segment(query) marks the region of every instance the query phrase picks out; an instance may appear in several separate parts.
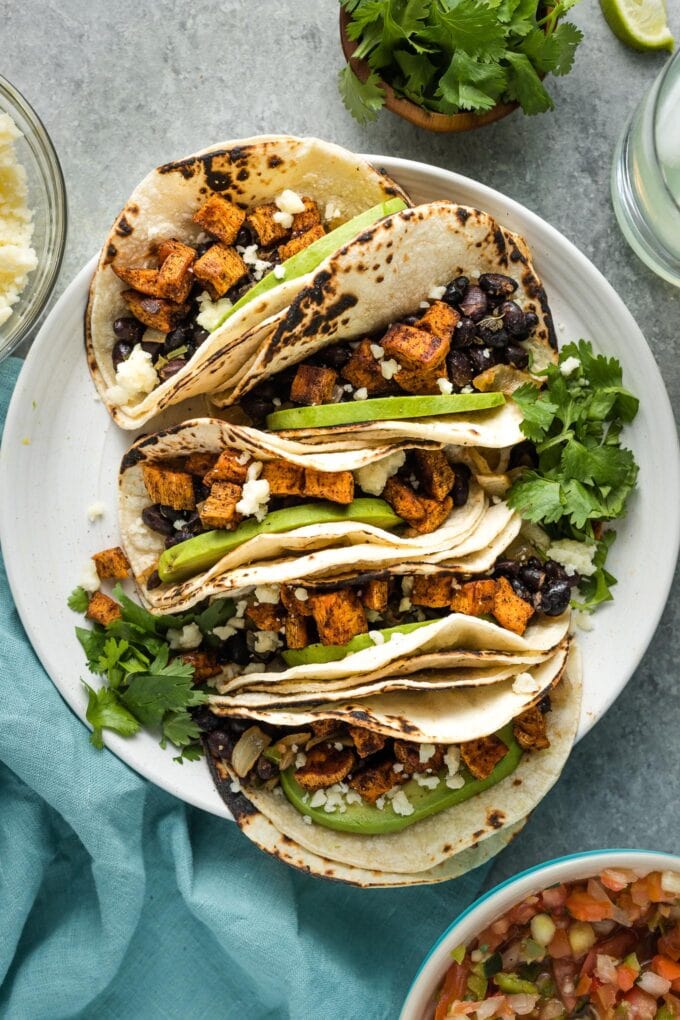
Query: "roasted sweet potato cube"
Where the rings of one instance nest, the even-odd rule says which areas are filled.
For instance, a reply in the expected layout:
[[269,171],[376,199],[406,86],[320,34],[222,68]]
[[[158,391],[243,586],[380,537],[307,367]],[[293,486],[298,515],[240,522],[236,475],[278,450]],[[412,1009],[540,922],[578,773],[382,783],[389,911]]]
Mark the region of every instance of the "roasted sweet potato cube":
[[[282,584],[280,588],[280,597],[283,604],[288,613],[306,616],[312,616],[312,610],[309,601],[309,597],[302,599],[298,598],[296,594],[296,590],[302,590],[303,585],[284,585]],[[308,589],[303,589],[306,593]]]
[[320,738],[327,738],[336,734],[341,728],[341,724],[334,720],[330,719],[322,719],[311,723],[311,729],[315,737]]
[[492,612],[498,622],[501,626],[518,634],[523,634],[526,629],[529,620],[534,614],[534,607],[516,594],[507,578],[501,577],[496,582]]
[[160,268],[158,280],[160,295],[172,301],[180,303],[186,301],[194,281],[190,271],[196,259],[196,253],[195,249],[178,241],[172,240],[164,244],[162,249],[166,254]]
[[417,320],[417,329],[424,329],[450,344],[455,328],[461,317],[459,312],[443,301],[434,301],[426,312]]
[[269,483],[270,495],[275,496],[302,495],[304,491],[304,481],[305,469],[301,466],[294,464],[283,459],[276,459],[265,463],[260,477]]
[[392,392],[396,389],[394,383],[383,376],[379,361],[375,358],[371,350],[371,341],[367,339],[361,341],[341,370],[341,376],[357,389],[366,388],[369,396]]
[[123,550],[119,547],[113,547],[97,553],[92,556],[98,576],[101,580],[110,579],[122,579],[128,576],[130,568],[129,562]]
[[395,374],[394,379],[400,389],[409,394],[416,395],[440,395],[442,391],[437,383],[439,379],[448,379],[446,364],[443,362],[429,370],[411,370],[403,369]]
[[143,464],[142,471],[144,484],[153,503],[157,503],[171,507],[176,510],[190,510],[195,508],[195,497],[192,477],[188,472],[177,471],[154,464]]
[[202,525],[206,528],[232,530],[240,520],[240,516],[236,511],[236,506],[241,498],[242,491],[241,487],[231,482],[217,481],[212,486],[208,497],[200,508],[199,513]]
[[221,298],[247,274],[247,266],[236,250],[220,244],[214,244],[194,263],[194,275],[203,285],[213,300]]
[[334,389],[337,379],[337,373],[333,369],[316,366],[301,364],[298,368],[292,384],[290,397],[293,402],[310,406],[330,403],[333,398]]
[[364,728],[354,727],[349,727],[349,733],[354,743],[357,754],[360,758],[364,758],[376,753],[384,748],[386,741],[386,737],[382,734]]
[[225,245],[229,246],[234,244],[246,217],[246,212],[217,193],[209,197],[194,215],[193,220],[208,233],[215,237]]
[[524,750],[534,750],[545,749],[550,746],[550,741],[547,736],[546,717],[537,706],[532,706],[513,720],[513,732],[516,740]]
[[295,235],[306,231],[316,225],[321,224],[321,218],[320,211],[316,202],[311,198],[303,195],[302,200],[305,208],[303,212],[293,215],[292,232]]
[[486,779],[493,771],[496,765],[504,758],[508,751],[507,746],[495,734],[464,743],[460,745],[460,752],[462,761],[474,777],[478,779]]
[[215,654],[209,651],[192,651],[179,656],[182,662],[193,667],[194,671],[192,682],[194,686],[199,684],[210,678],[218,675],[222,672],[222,668],[217,661]]
[[194,452],[187,457],[184,463],[184,469],[193,475],[201,478],[214,467],[218,457],[215,454],[207,452]]
[[295,777],[298,783],[306,789],[311,790],[326,788],[344,780],[351,771],[356,761],[355,755],[351,748],[343,748],[339,750],[330,744],[319,744],[306,753],[306,764],[295,772]]
[[426,606],[432,608],[441,608],[450,606],[452,594],[452,579],[450,575],[441,574],[415,575],[413,587],[409,597],[413,605]]
[[426,511],[422,500],[408,484],[394,476],[389,478],[381,495],[393,508],[398,515],[412,525],[423,520]]
[[286,644],[289,649],[298,649],[307,647],[311,642],[310,623],[309,618],[298,613],[289,611],[285,619],[285,636]]
[[355,592],[349,589],[339,591],[318,593],[310,596],[308,600],[311,605],[312,614],[317,627],[321,643],[325,645],[344,645],[357,635],[369,631],[365,610]]
[[134,290],[122,291],[122,296],[134,317],[148,327],[166,333],[174,329],[189,312],[188,306],[183,304],[176,304],[163,298],[146,296]]
[[279,211],[273,202],[254,207],[246,216],[248,225],[255,234],[260,245],[267,248],[289,236],[290,230],[274,219],[274,215]]
[[436,530],[447,520],[453,508],[453,502],[450,497],[446,497],[443,501],[439,502],[425,497],[421,497],[421,502],[424,509],[424,516],[419,520],[411,523],[411,530],[418,534],[425,534],[430,533]]
[[400,323],[396,323],[391,326],[380,342],[388,357],[393,358],[407,370],[429,370],[441,364],[445,358],[450,346],[450,342],[428,331]]
[[278,253],[281,262],[285,261],[325,235],[325,230],[320,223],[313,226],[309,229],[292,237],[291,240],[284,244],[279,246]]
[[367,582],[363,587],[361,597],[362,602],[365,608],[375,611],[380,612],[386,609],[388,604],[389,590],[389,580],[373,579]]
[[261,630],[278,632],[283,625],[284,615],[284,611],[281,604],[260,603],[255,603],[246,608],[246,614],[255,624],[257,628]]
[[432,498],[438,501],[443,500],[449,493],[455,480],[455,474],[446,456],[442,450],[414,450],[414,456],[417,467],[416,472],[417,477],[421,480],[424,491]]
[[107,595],[101,592],[97,591],[91,595],[86,613],[87,618],[105,627],[115,620],[120,619],[122,615],[120,607],[118,603]]
[[111,264],[114,271],[121,280],[136,291],[142,294],[159,297],[165,297],[160,283],[158,270],[149,268],[135,268],[118,266],[115,262]]
[[228,449],[223,451],[203,477],[204,484],[211,485],[217,481],[228,481],[241,485],[246,481],[248,466],[250,462],[250,457],[243,464],[240,459],[241,455],[237,450]]
[[420,773],[429,771],[438,772],[444,765],[444,754],[443,747],[439,745],[429,745],[399,740],[395,740],[393,748],[395,756],[400,763],[404,765],[404,770],[407,774]]
[[496,583],[492,578],[464,583],[454,591],[449,605],[453,611],[472,616],[480,616],[493,613],[496,588]]
[[303,494],[311,498],[318,498],[345,505],[351,503],[354,497],[354,479],[351,471],[326,472],[317,470],[313,468],[304,468],[304,489]]
[[372,766],[367,766],[356,771],[348,781],[351,788],[355,790],[368,803],[373,804],[395,786],[399,785],[402,781],[401,774],[394,773],[394,763],[391,759]]

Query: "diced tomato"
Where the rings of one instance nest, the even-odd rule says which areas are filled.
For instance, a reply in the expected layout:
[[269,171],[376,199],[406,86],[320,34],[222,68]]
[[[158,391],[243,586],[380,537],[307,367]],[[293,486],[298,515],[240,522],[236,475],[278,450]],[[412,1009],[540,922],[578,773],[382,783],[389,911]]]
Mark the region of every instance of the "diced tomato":
[[449,1007],[454,1001],[463,999],[466,992],[467,983],[470,967],[469,961],[459,964],[454,962],[447,972],[437,1005],[435,1013],[435,1020],[445,1020]]
[[661,872],[651,872],[643,881],[646,883],[647,893],[651,902],[657,903],[672,899],[672,896],[665,892],[661,883]]
[[624,999],[629,1004],[631,1020],[653,1020],[657,1011],[657,1002],[656,998],[640,989],[639,987],[635,987],[625,994]]
[[548,947],[548,953],[554,959],[572,957],[572,952],[571,947],[566,930],[562,929],[557,929],[553,938]]
[[517,905],[506,915],[511,925],[523,925],[530,921],[541,909],[540,905],[536,897],[531,897],[536,902],[524,901]]
[[621,964],[617,969],[617,980],[618,986],[622,991],[626,992],[633,988],[639,974],[638,970],[625,964]]
[[610,919],[612,915],[612,904],[604,900],[598,900],[583,890],[573,889],[566,900],[566,907],[574,918],[581,921],[595,922]]
[[582,973],[576,986],[576,995],[579,997],[586,995],[589,993],[593,982],[590,976]]
[[553,961],[553,972],[558,991],[568,1013],[574,1009],[577,1001],[576,986],[578,969],[576,963],[573,959],[561,958],[555,958]]
[[567,887],[561,884],[554,887],[544,890],[541,895],[543,906],[549,911],[563,907],[566,901],[567,895]]
[[640,878],[630,886],[630,892],[633,902],[639,906],[645,909],[649,906],[650,900],[649,892],[646,878]]
[[674,928],[665,933],[658,941],[658,948],[661,954],[675,961],[680,961],[680,924],[676,924]]
[[671,982],[671,990],[676,993],[680,994],[680,979],[677,979]]
[[601,884],[606,888],[612,891],[618,892],[622,890],[631,883],[632,879],[629,874],[623,871],[615,869],[605,869],[599,876]]
[[616,990],[612,985],[606,984],[602,984],[595,988],[592,995],[601,1008],[601,1013],[611,1009],[616,1002],[617,994]]
[[660,976],[672,982],[680,978],[680,963],[672,960],[662,955],[657,955],[652,958],[651,964],[652,970]]

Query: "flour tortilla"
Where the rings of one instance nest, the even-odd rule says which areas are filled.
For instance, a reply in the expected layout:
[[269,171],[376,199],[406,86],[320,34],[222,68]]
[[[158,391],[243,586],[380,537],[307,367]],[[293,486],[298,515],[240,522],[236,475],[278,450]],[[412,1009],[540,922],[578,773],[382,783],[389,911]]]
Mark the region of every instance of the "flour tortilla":
[[121,294],[128,287],[114,274],[112,266],[137,267],[150,264],[154,246],[171,236],[196,244],[203,230],[191,217],[212,193],[217,193],[245,208],[271,201],[286,188],[315,199],[323,212],[329,202],[340,214],[330,222],[333,228],[393,196],[409,199],[393,181],[356,155],[336,145],[316,139],[279,135],[265,135],[219,144],[153,170],[134,190],[106,238],[90,290],[85,326],[88,365],[103,402],[121,428],[136,429],[167,406],[227,384],[248,355],[253,356],[257,349],[252,339],[235,348],[236,342],[260,323],[286,308],[311,279],[312,273],[286,281],[244,306],[211,335],[181,370],[134,405],[119,406],[107,393],[116,380],[110,355],[115,341],[111,325],[116,317],[130,314]]
[[388,445],[313,454],[303,445],[274,435],[212,419],[197,419],[137,441],[123,457],[119,480],[119,519],[123,545],[143,600],[150,608],[167,613],[187,609],[206,598],[236,592],[255,585],[329,574],[344,570],[397,565],[400,561],[433,563],[484,556],[501,533],[511,541],[520,528],[520,518],[504,504],[491,505],[483,491],[472,482],[467,503],[453,512],[437,531],[407,539],[368,524],[343,522],[327,525],[313,525],[285,534],[262,534],[231,551],[211,569],[188,580],[147,590],[143,582],[164,549],[164,538],[142,524],[142,510],[151,503],[143,481],[142,466],[198,452],[219,452],[227,447],[249,452],[255,459],[266,461],[282,456],[295,463],[330,471],[351,470],[376,462],[395,451],[420,445],[415,441],[394,442]]
[[[363,835],[339,832],[303,822],[303,817],[283,796],[267,790],[242,785],[244,795],[253,807],[270,821],[283,837],[319,856],[356,867],[383,870],[391,873],[416,874],[426,872],[525,817],[556,782],[571,749],[578,724],[581,695],[581,682],[577,659],[571,657],[568,674],[558,683],[564,671],[566,652],[553,663],[552,683],[557,685],[551,694],[552,710],[546,718],[551,748],[525,754],[516,769],[509,777],[482,793],[399,832],[382,835]],[[478,711],[477,715],[469,720],[467,733],[451,743],[473,739],[486,733],[484,712]],[[256,843],[261,836],[254,814],[237,819],[248,836],[252,830]],[[276,721],[281,725],[289,725],[282,713]],[[401,734],[412,740],[410,734]],[[229,769],[222,763],[225,773]]]
[[[255,328],[250,336],[241,341],[244,352],[241,370],[219,393],[214,387],[211,399],[222,408],[236,403],[258,383],[305,359],[330,344],[345,343],[376,332],[414,312],[436,286],[444,286],[460,274],[473,278],[487,272],[507,274],[518,281],[518,290],[511,296],[524,310],[534,312],[540,321],[534,334],[524,345],[532,352],[534,371],[556,360],[556,338],[545,292],[531,261],[526,242],[497,223],[488,213],[440,200],[397,213],[368,229],[330,258],[284,312]],[[347,433],[347,425],[324,430],[324,434]],[[358,430],[370,433],[370,423]]]

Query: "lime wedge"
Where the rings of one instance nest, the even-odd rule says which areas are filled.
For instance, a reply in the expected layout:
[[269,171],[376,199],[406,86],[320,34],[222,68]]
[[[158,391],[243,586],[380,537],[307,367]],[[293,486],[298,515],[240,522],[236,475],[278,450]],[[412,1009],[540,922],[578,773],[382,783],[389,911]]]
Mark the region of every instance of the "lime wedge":
[[675,42],[668,27],[664,0],[600,0],[602,11],[609,26],[616,36],[627,45],[641,51],[665,49],[672,51]]
[[421,396],[395,396],[340,403],[290,408],[275,412],[266,417],[267,427],[272,430],[304,429],[373,421],[428,417],[472,412],[488,409],[502,405],[506,400],[501,392]]

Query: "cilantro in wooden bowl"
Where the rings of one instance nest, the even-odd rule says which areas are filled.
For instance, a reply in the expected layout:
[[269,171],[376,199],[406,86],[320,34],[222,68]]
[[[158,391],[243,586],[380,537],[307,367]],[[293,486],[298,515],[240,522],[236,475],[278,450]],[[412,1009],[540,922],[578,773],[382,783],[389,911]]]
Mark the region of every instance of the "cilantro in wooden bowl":
[[579,0],[564,0],[550,7],[537,0],[341,0],[340,27],[342,46],[349,64],[340,71],[339,86],[344,105],[360,123],[367,124],[384,105],[413,124],[438,132],[466,131],[500,119],[520,106],[529,116],[555,108],[542,80],[546,74],[565,75],[571,70],[576,49],[583,35],[575,25],[560,18]]

